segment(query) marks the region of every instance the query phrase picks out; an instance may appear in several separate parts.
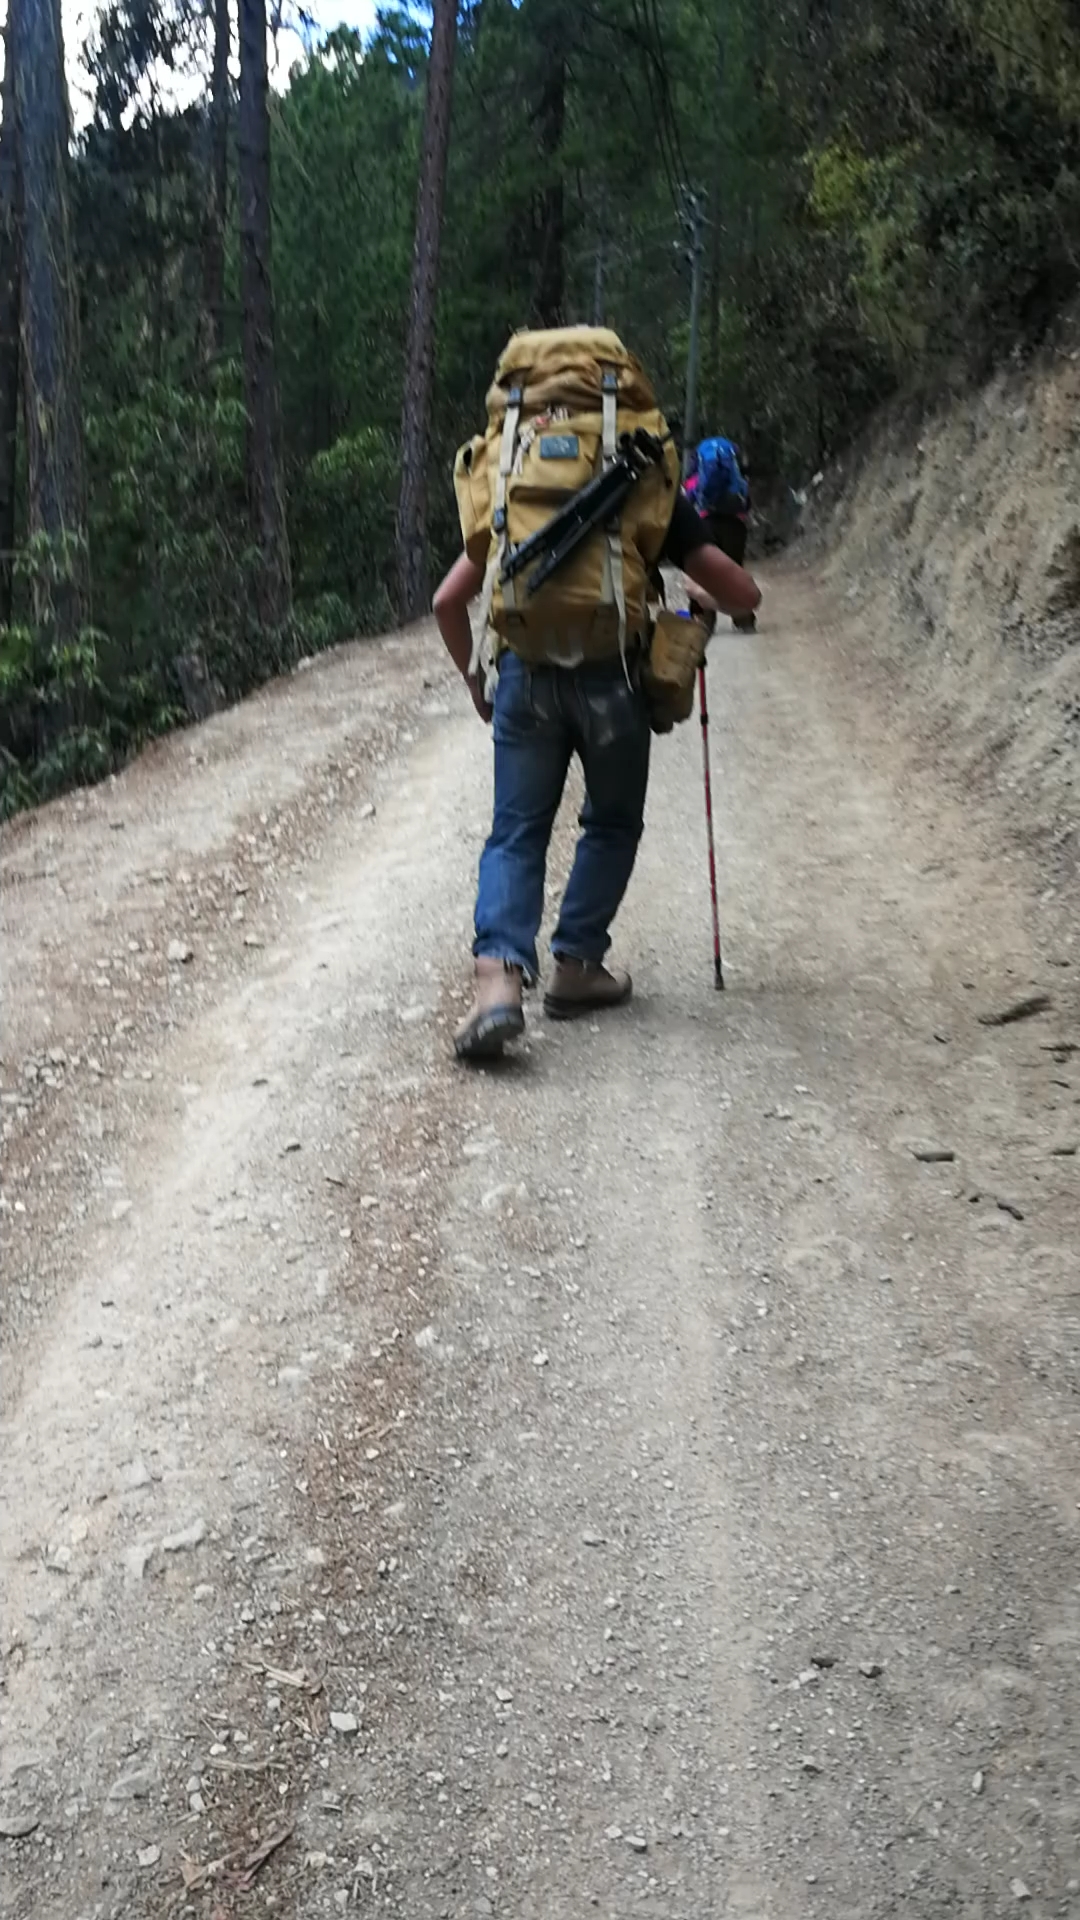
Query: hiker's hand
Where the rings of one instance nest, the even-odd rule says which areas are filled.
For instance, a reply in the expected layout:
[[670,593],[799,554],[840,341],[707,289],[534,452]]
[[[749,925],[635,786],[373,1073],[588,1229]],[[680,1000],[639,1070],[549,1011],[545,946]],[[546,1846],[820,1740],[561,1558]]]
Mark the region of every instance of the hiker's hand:
[[466,681],[475,710],[485,724],[490,724],[493,717],[493,708],[486,696],[483,685],[478,675],[466,675]]
[[710,594],[702,587],[690,582],[684,574],[680,579],[680,584],[686,597],[691,614],[699,618],[711,616],[714,620],[720,610]]

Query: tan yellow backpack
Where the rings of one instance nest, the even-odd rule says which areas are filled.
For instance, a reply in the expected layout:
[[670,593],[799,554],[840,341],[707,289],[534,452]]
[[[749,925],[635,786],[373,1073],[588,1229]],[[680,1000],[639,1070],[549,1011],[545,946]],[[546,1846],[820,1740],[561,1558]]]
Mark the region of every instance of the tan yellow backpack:
[[[627,654],[645,646],[649,639],[648,572],[661,553],[677,496],[679,459],[643,368],[613,331],[604,328],[570,327],[515,333],[501,357],[487,399],[488,429],[460,449],[455,462],[455,486],[465,548],[485,573],[473,670],[479,667],[489,630],[493,660],[507,647],[531,665],[548,662],[571,667],[590,660]],[[507,554],[540,530],[569,499],[615,461],[621,435],[642,429],[665,443],[660,461],[648,467],[627,496],[616,523],[593,531],[538,590],[530,594],[521,578],[503,580],[501,570]]]

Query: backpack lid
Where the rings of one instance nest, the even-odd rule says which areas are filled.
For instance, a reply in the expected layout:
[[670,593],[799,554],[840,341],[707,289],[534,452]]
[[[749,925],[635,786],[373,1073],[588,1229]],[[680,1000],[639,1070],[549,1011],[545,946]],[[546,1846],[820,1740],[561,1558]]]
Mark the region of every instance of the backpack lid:
[[577,365],[590,358],[601,364],[621,366],[636,364],[619,336],[610,328],[575,325],[549,329],[522,329],[515,331],[499,359],[495,377],[502,385],[510,373],[530,368],[544,375],[565,365]]
[[514,333],[499,359],[487,400],[489,417],[494,418],[505,411],[508,392],[524,378],[523,404],[530,411],[558,399],[587,409],[599,405],[604,368],[614,367],[618,374],[618,399],[620,408],[647,413],[657,407],[654,392],[641,364],[612,329],[587,326],[570,326],[553,329],[524,329]]
[[712,464],[739,465],[736,446],[732,441],[724,437],[715,436],[704,440],[699,445],[697,451],[697,459],[699,470],[703,467]]

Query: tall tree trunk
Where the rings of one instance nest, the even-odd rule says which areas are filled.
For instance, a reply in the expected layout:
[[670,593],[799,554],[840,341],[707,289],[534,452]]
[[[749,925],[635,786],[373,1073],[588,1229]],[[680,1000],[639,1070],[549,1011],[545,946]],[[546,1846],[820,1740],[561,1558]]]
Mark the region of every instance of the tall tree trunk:
[[539,268],[536,299],[538,324],[542,327],[557,327],[563,323],[565,304],[565,208],[561,150],[565,121],[566,63],[563,24],[556,9],[545,47],[545,66],[538,111],[538,141],[546,172],[540,203]]
[[[707,295],[707,323],[702,390],[702,417],[712,431],[719,426],[720,392],[720,336],[722,273],[722,238],[724,222],[730,215],[729,162],[722,114],[716,114],[712,129],[715,151],[712,182]],[[725,34],[720,30],[717,36],[716,101],[723,101],[725,80]]]
[[21,331],[29,479],[29,531],[48,540],[47,562],[34,570],[34,615],[42,632],[60,643],[72,642],[88,618],[89,583],[77,293],[71,240],[67,174],[70,127],[59,0],[16,0],[15,92],[23,206],[23,269]]
[[278,630],[291,611],[291,570],[282,471],[280,398],[276,376],[274,307],[271,268],[270,145],[265,0],[240,0],[239,208],[245,393],[248,420],[247,473],[252,529],[258,556],[255,606],[263,627]]
[[14,88],[15,43],[13,9],[10,3],[4,43],[5,62],[0,110],[0,626],[10,625],[12,615],[18,398],[20,371],[19,313],[20,244],[19,197]]
[[210,145],[204,220],[202,272],[202,307],[200,337],[201,357],[205,362],[221,356],[225,339],[225,243],[228,209],[229,60],[231,44],[230,0],[210,0],[214,34],[209,127]]
[[425,610],[427,595],[425,520],[429,422],[433,371],[439,256],[449,138],[453,70],[457,27],[457,0],[434,0],[433,19],[415,226],[401,431],[401,477],[396,530],[396,548],[399,612],[403,619],[415,619]]
[[592,323],[596,328],[604,325],[604,312],[605,252],[604,237],[602,233],[598,236],[595,247],[592,303]]
[[151,129],[153,161],[154,208],[153,282],[152,351],[152,368],[154,381],[160,382],[163,374],[166,267],[167,263],[164,224],[164,193],[160,113],[157,86],[151,85]]

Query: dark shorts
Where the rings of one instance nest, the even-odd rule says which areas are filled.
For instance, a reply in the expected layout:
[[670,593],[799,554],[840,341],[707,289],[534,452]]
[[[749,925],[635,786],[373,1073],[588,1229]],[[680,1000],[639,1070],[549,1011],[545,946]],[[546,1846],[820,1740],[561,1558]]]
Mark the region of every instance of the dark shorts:
[[728,557],[740,565],[744,564],[748,535],[747,522],[734,516],[709,516],[703,520],[709,532],[710,540]]

